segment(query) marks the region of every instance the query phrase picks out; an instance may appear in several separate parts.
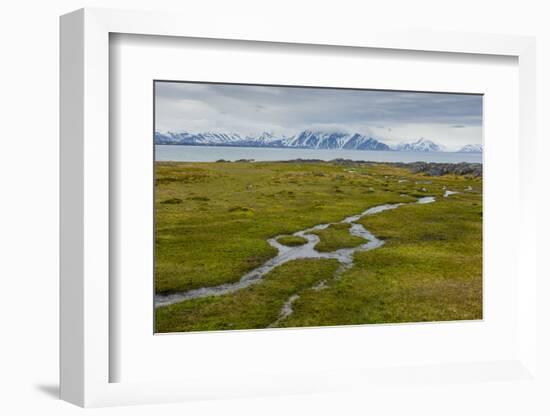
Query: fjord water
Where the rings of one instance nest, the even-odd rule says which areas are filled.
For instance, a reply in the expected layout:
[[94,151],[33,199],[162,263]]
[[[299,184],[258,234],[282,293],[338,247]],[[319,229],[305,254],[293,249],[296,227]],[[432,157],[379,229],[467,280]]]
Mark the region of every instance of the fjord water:
[[253,159],[257,161],[274,161],[300,159],[317,159],[327,161],[340,158],[345,159],[379,162],[404,162],[404,163],[421,161],[425,162],[454,163],[466,162],[471,163],[482,163],[482,153],[427,152],[374,151],[360,150],[343,150],[321,149],[287,148],[245,147],[209,146],[159,145],[155,145],[155,161],[164,161],[210,162],[222,159],[229,161],[233,161],[241,159]]

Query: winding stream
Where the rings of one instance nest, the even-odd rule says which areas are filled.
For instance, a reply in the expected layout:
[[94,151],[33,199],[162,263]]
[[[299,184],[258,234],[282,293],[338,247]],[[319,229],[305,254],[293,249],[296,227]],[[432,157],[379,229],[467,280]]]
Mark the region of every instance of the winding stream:
[[[372,250],[384,245],[384,241],[379,239],[357,222],[361,218],[397,208],[412,203],[396,203],[379,205],[368,209],[359,214],[348,217],[339,222],[333,223],[319,224],[310,228],[296,232],[292,235],[304,238],[308,241],[300,246],[286,246],[276,241],[281,235],[267,240],[270,245],[278,250],[278,254],[257,268],[243,275],[239,281],[210,287],[204,287],[183,292],[161,295],[155,295],[155,308],[197,298],[230,294],[262,281],[264,276],[275,268],[292,260],[310,258],[335,259],[339,261],[340,265],[333,278],[338,278],[346,270],[353,266],[353,256],[356,252]],[[351,224],[349,230],[350,234],[365,239],[365,243],[352,248],[344,248],[329,252],[320,252],[315,249],[316,244],[320,241],[319,237],[311,232],[325,229],[334,224],[343,223]],[[292,304],[300,296],[294,293],[283,306],[278,320],[270,326],[275,326],[292,313]],[[411,204],[423,204],[435,202],[435,197],[429,196],[420,198]],[[326,281],[321,281],[311,289],[320,290],[326,287]]]

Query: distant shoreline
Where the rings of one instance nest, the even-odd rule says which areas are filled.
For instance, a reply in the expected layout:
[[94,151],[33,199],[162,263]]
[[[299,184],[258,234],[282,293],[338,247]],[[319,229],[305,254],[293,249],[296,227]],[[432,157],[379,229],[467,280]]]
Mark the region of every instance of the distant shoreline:
[[324,160],[316,159],[298,159],[284,160],[258,161],[251,159],[242,159],[233,161],[221,159],[214,161],[201,161],[197,162],[177,161],[155,161],[155,163],[163,164],[178,163],[206,163],[210,164],[215,163],[262,163],[266,164],[271,163],[299,164],[318,163],[335,164],[352,167],[355,165],[384,165],[408,169],[413,173],[422,173],[431,176],[442,176],[447,174],[451,174],[461,176],[469,175],[475,178],[481,178],[483,175],[483,167],[482,163],[473,162],[471,163],[466,162],[448,163],[426,162],[383,162],[359,160],[343,159]]
[[367,160],[357,160],[338,158],[329,160],[315,159],[306,159],[296,158],[298,159],[278,160],[271,160],[267,161],[261,160],[249,159],[229,160],[221,159],[210,161],[202,161],[198,162],[190,161],[155,160],[156,163],[320,163],[343,164],[362,164],[385,165],[399,166],[406,165],[413,165],[417,164],[438,166],[439,165],[472,165],[481,166],[484,164],[477,162],[425,162],[421,161],[409,162],[390,162]]
[[287,149],[298,150],[341,151],[374,152],[388,152],[420,154],[426,153],[467,154],[471,155],[473,154],[481,156],[482,152],[471,152],[449,151],[420,151],[387,149],[361,149],[319,148],[315,148],[304,146],[281,146],[257,145],[229,144],[231,143],[223,144],[214,144],[210,143],[206,144],[196,143],[154,143],[155,146],[195,147],[213,147],[240,148],[263,149]]
[[281,148],[222,146],[174,145],[154,145],[154,159],[161,161],[206,162],[212,162],[222,159],[231,161],[240,160],[272,161],[303,160],[318,160],[329,161],[338,159],[359,161],[408,163],[417,162],[450,163],[483,163],[483,154],[477,153],[471,153],[403,151],[359,150],[336,149]]

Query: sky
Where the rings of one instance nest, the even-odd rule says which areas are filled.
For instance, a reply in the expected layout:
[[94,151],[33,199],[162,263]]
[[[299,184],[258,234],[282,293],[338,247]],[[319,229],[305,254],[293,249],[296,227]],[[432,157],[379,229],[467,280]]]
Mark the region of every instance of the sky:
[[160,132],[229,132],[247,136],[268,132],[278,135],[291,136],[307,129],[315,131],[337,131],[369,135],[390,144],[413,141],[424,138],[446,146],[450,151],[468,144],[482,144],[482,96],[460,94],[314,88],[171,82],[155,82],[155,129]]

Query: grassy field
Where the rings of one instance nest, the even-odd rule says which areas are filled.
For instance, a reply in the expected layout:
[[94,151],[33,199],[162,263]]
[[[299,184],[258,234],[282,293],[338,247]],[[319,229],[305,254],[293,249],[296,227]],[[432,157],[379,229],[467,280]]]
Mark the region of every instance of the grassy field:
[[[156,258],[155,285],[157,294],[165,294],[238,281],[243,275],[278,254],[265,240],[281,235],[279,242],[289,245],[304,244],[293,233],[321,223],[332,223],[384,203],[411,202],[422,196],[436,196],[436,202],[424,205],[412,204],[361,219],[360,223],[386,244],[376,250],[356,253],[353,266],[334,279],[334,273],[340,264],[336,260],[308,259],[292,261],[276,268],[260,283],[227,295],[190,300],[156,309],[156,332],[163,332],[265,328],[277,321],[282,307],[291,295],[299,295],[292,306],[293,314],[277,323],[281,327],[471,319],[481,319],[482,312],[482,180],[463,176],[448,175],[436,177],[413,174],[405,169],[383,164],[346,164],[319,162],[284,162],[202,163],[156,162]],[[316,250],[327,251],[359,245],[365,241],[349,235],[346,225],[335,225],[316,232],[321,238]],[[461,192],[444,198],[444,189]],[[323,281],[327,282],[320,291],[316,285]]]

